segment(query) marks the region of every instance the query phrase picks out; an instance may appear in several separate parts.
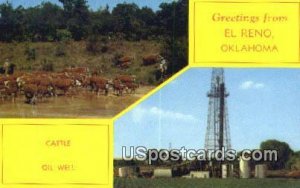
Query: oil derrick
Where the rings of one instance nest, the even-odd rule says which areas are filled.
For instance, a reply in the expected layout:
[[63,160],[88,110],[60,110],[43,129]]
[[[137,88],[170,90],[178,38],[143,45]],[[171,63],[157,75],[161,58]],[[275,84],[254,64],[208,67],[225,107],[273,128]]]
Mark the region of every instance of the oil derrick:
[[[220,68],[214,68],[212,72],[211,84],[211,88],[207,95],[209,99],[207,126],[205,142],[205,149],[207,150],[208,154],[213,153],[218,150],[222,150],[223,147],[225,150],[231,149],[231,144],[228,117],[227,98],[229,94],[226,90],[225,80],[224,73],[224,69]],[[215,161],[215,156],[209,160],[209,164],[211,172],[214,177],[222,177],[222,167],[223,161]]]
[[231,149],[230,131],[229,128],[228,116],[227,99],[229,94],[226,90],[225,80],[224,73],[224,69],[220,68],[214,68],[212,72],[211,84],[211,88],[207,95],[209,99],[207,126],[205,142],[205,150],[211,150],[215,151],[223,148],[224,146],[225,150]]

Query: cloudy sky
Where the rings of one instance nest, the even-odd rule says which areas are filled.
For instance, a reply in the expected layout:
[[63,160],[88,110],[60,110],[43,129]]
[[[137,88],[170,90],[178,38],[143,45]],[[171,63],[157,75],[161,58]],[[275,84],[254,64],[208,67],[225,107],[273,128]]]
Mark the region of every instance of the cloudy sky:
[[[233,149],[239,150],[259,148],[260,143],[268,139],[277,139],[283,141],[288,142],[293,150],[300,150],[300,74],[300,70],[290,69],[225,69],[225,77],[227,90],[231,93],[228,99],[229,115],[229,120]],[[147,148],[168,149],[171,143],[172,149],[179,149],[184,146],[187,148],[198,149],[204,149],[205,133],[207,124],[208,102],[206,95],[210,88],[211,69],[191,69],[132,110],[115,122],[115,157],[121,157],[122,146],[146,146]]]
[[[110,8],[115,7],[117,4],[125,2],[130,3],[135,3],[141,7],[148,6],[146,7],[151,7],[152,9],[157,10],[159,9],[159,5],[163,2],[170,2],[173,0],[87,0],[89,7],[95,10],[99,9],[100,7],[104,7],[108,4]],[[21,5],[25,7],[29,7],[38,5],[42,3],[43,2],[52,2],[58,4],[62,4],[58,1],[60,0],[8,0],[8,2],[12,3],[14,7]],[[0,1],[0,3],[4,3],[7,2],[7,0],[1,0]]]

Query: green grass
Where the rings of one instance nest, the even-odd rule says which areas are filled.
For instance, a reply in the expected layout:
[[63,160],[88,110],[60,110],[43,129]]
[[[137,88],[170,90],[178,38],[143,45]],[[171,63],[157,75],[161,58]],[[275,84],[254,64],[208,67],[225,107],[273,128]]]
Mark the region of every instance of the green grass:
[[150,188],[192,188],[196,187],[203,188],[300,188],[300,180],[276,179],[228,179],[224,180],[220,179],[192,179],[174,178],[152,179],[145,179],[141,178],[133,179],[119,178],[115,178],[114,183],[114,188],[145,188],[143,187]]

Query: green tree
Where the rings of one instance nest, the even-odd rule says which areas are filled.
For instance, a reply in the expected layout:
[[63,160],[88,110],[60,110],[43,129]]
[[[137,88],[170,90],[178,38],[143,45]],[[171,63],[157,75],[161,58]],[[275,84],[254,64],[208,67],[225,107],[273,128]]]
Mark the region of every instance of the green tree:
[[278,141],[279,140],[268,140],[266,141],[261,143],[260,148],[262,150],[276,150],[278,153],[278,159],[277,161],[269,162],[268,165],[270,169],[275,170],[282,169],[286,167],[287,167],[287,163],[288,161],[291,157],[293,153],[293,151],[287,143]]
[[115,32],[124,33],[127,39],[132,40],[133,38],[133,40],[138,38],[137,34],[139,27],[140,29],[141,24],[140,20],[137,19],[137,15],[139,10],[139,8],[136,4],[132,3],[133,4],[122,3],[124,4],[119,4],[113,9],[112,14],[114,21],[115,25],[114,30]]
[[24,9],[21,5],[15,9],[14,9],[10,3],[0,4],[0,39],[1,41],[10,42],[14,40],[19,40],[19,41],[23,39],[22,37],[24,33],[24,22],[23,18],[24,13]]
[[41,19],[44,23],[45,28],[42,29],[44,29],[41,34],[44,38],[44,39],[49,40],[55,39],[57,32],[57,30],[64,27],[60,21],[63,13],[61,8],[57,5],[55,5],[49,2],[45,2],[47,3],[42,3],[41,10]]
[[107,35],[113,32],[115,26],[113,20],[111,13],[110,13],[108,5],[103,9],[100,9],[94,12],[91,12],[91,24],[90,33],[93,35]]
[[90,13],[88,9],[87,1],[85,0],[59,0],[63,5],[64,9],[64,13],[65,25],[67,25],[68,30],[72,33],[73,38],[76,40],[80,40],[86,37],[88,33],[88,29],[90,24]]
[[292,170],[300,170],[300,151],[296,152],[295,152],[289,160],[287,164],[288,168]]
[[188,64],[188,40],[187,36],[188,26],[188,20],[187,16],[188,10],[188,1],[184,0],[178,0],[180,1],[169,3],[162,3],[160,6],[161,10],[157,12],[157,20],[159,20],[158,24],[162,34],[164,32],[164,43],[162,52],[163,56],[167,59],[169,63],[168,74],[174,74],[180,70]]
[[56,37],[56,30],[62,27],[63,27],[61,22],[62,10],[60,7],[49,2],[45,3],[43,3],[40,5],[32,8],[28,8],[25,15],[27,30],[27,36],[33,40],[44,41],[50,41],[55,39]]
[[137,17],[139,20],[140,24],[139,33],[139,37],[142,39],[149,39],[149,37],[154,37],[159,34],[158,28],[157,25],[157,18],[155,13],[152,9],[147,7],[142,7],[144,8],[139,9],[137,13]]
[[71,38],[72,40],[72,34],[69,30],[65,29],[57,29],[56,32],[56,40],[60,41],[64,41],[65,42],[70,40]]
[[162,32],[170,36],[171,35],[175,37],[187,36],[188,26],[188,1],[186,0],[180,0],[178,1],[174,1],[171,3],[163,3],[160,5],[160,9],[157,13],[157,17],[159,27],[161,28],[161,32]]

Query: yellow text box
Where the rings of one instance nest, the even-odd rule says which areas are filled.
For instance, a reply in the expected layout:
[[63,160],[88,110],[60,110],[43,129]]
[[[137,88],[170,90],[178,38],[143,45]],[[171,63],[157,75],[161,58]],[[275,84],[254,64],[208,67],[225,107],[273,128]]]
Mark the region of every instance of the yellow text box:
[[192,9],[190,14],[191,44],[190,48],[193,58],[191,62],[192,65],[197,65],[214,62],[219,63],[234,63],[243,62],[266,63],[279,63],[290,62],[294,63],[299,62],[299,3],[261,3],[257,2],[231,3],[209,2],[194,1],[191,5]]
[[3,184],[79,184],[106,185],[110,184],[111,169],[110,154],[111,156],[110,145],[110,140],[109,125],[105,125],[93,124],[89,125],[75,124],[74,125],[54,124],[46,125],[48,124],[34,125],[28,124],[24,125],[20,124],[12,124],[6,125],[4,122],[3,129],[3,149],[2,153],[3,167]]

